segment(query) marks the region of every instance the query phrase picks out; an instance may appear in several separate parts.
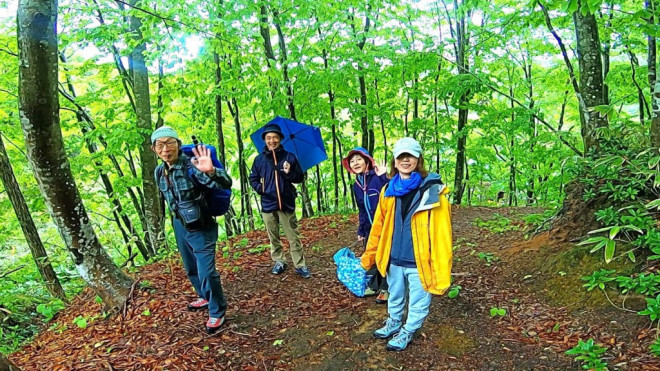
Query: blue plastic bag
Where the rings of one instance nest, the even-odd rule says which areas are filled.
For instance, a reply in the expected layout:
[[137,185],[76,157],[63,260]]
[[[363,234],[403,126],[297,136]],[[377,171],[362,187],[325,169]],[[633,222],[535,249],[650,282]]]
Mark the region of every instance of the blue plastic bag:
[[344,247],[336,252],[332,258],[337,266],[337,276],[340,282],[348,288],[350,292],[359,297],[364,297],[366,287],[371,278],[362,267],[360,261],[350,249],[349,247]]

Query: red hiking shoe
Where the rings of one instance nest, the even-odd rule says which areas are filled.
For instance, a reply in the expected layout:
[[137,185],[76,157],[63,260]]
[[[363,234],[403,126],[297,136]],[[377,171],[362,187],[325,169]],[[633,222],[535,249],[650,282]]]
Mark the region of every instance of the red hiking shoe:
[[205,326],[207,334],[211,334],[218,330],[224,323],[225,321],[225,317],[223,316],[224,317],[218,318],[210,317]]
[[200,298],[188,304],[187,309],[190,311],[194,311],[206,309],[208,306],[208,301],[202,298]]

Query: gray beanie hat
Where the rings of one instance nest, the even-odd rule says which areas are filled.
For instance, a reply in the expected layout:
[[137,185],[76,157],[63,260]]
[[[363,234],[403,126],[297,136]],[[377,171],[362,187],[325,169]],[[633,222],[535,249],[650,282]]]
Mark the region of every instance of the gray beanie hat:
[[156,142],[155,141],[161,138],[166,137],[171,137],[176,139],[179,140],[179,138],[177,132],[172,128],[168,126],[161,126],[161,127],[157,129],[152,133],[151,137],[151,141],[152,145]]

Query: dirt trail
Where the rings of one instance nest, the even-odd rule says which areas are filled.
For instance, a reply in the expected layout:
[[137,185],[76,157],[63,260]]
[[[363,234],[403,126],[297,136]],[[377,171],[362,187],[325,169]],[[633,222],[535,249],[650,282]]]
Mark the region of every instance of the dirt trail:
[[[457,247],[454,266],[455,284],[462,287],[458,298],[434,297],[429,318],[408,349],[399,353],[387,352],[383,341],[374,339],[370,333],[386,318],[386,306],[374,304],[373,298],[354,298],[336,279],[332,255],[336,250],[354,242],[357,217],[330,216],[302,221],[302,232],[312,279],[304,281],[289,269],[281,277],[268,274],[271,262],[264,248],[267,238],[264,232],[254,232],[231,239],[228,257],[218,252],[218,264],[229,304],[227,325],[218,333],[208,337],[202,330],[205,314],[187,312],[184,305],[194,297],[177,257],[145,267],[135,276],[142,281],[136,286],[135,298],[125,317],[100,318],[101,309],[90,292],[80,296],[30,344],[10,358],[26,370],[119,370],[136,369],[195,370],[204,369],[233,370],[341,370],[388,369],[424,370],[453,369],[518,369],[522,370],[577,369],[578,364],[563,353],[581,340],[591,337],[611,348],[606,355],[609,367],[625,369],[660,369],[660,363],[644,350],[652,340],[639,317],[609,310],[552,304],[540,283],[548,281],[550,272],[542,272],[544,259],[557,253],[557,248],[536,246],[524,250],[522,230],[495,233],[474,224],[475,219],[488,220],[496,213],[509,217],[519,226],[520,215],[536,211],[532,209],[455,208],[453,215],[454,240]],[[71,322],[79,315],[89,320],[84,330]],[[507,309],[504,317],[490,317],[492,307]]]

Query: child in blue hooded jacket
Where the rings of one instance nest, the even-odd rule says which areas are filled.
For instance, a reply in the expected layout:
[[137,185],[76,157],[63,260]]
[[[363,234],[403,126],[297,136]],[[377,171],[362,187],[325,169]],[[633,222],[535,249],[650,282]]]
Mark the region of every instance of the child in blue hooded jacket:
[[[378,166],[373,158],[365,148],[357,147],[350,151],[346,157],[342,159],[342,164],[348,172],[356,175],[356,181],[353,185],[353,192],[354,192],[359,212],[358,241],[368,241],[371,228],[378,203],[381,189],[389,182],[384,165]],[[388,288],[387,281],[374,266],[367,274],[375,276],[368,289],[373,293],[378,292],[376,303],[382,304],[387,303],[388,297]]]

